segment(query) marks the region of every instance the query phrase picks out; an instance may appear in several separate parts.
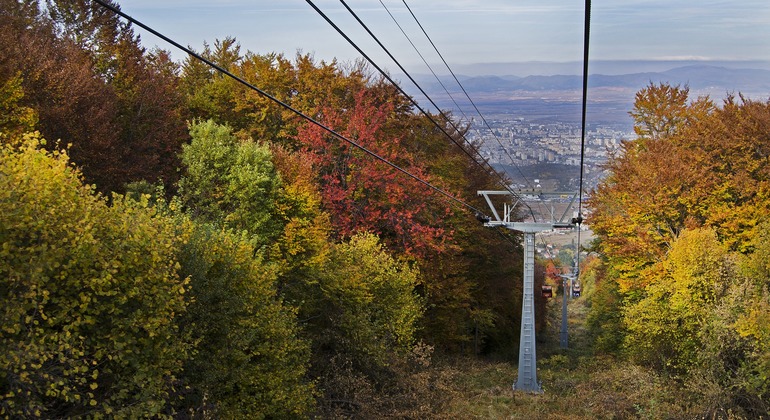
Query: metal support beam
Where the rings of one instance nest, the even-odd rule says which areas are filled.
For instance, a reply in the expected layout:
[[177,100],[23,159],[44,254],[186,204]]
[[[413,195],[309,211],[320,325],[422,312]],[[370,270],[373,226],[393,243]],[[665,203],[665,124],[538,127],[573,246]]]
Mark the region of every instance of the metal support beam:
[[563,293],[562,314],[560,336],[560,348],[568,348],[568,314],[567,307],[568,295],[571,295],[571,283],[575,276],[567,275],[561,275],[563,283]]
[[541,393],[542,389],[537,380],[534,302],[534,272],[535,232],[524,232],[524,272],[522,314],[519,349],[518,378],[513,386],[515,390],[537,393]]
[[[536,393],[542,393],[542,388],[537,379],[534,302],[535,233],[551,230],[558,228],[570,228],[574,227],[573,223],[564,221],[566,211],[559,220],[555,220],[553,210],[551,214],[551,221],[547,223],[526,222],[516,222],[512,220],[511,214],[526,195],[515,194],[505,191],[478,191],[478,194],[484,196],[494,218],[483,218],[486,227],[497,227],[501,226],[524,233],[524,251],[522,315],[520,332],[518,372],[518,377],[513,386],[514,390]],[[511,196],[517,199],[514,204],[503,203],[502,212],[498,212],[490,196],[501,196]],[[539,193],[536,197],[541,197],[545,194]]]

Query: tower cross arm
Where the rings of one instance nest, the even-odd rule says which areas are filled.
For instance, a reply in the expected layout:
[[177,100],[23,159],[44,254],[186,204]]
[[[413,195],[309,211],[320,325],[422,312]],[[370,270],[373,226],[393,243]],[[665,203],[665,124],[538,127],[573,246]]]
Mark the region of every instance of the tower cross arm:
[[[485,227],[493,227],[502,226],[512,230],[523,232],[539,232],[557,229],[569,229],[575,227],[574,220],[568,221],[564,221],[567,211],[567,209],[557,221],[552,213],[551,215],[551,222],[542,223],[532,222],[519,222],[513,221],[516,217],[511,217],[518,204],[525,198],[531,196],[541,200],[546,199],[547,196],[557,196],[564,197],[566,193],[554,193],[530,192],[530,195],[521,195],[508,191],[478,190],[477,195],[483,196],[492,214],[492,218],[478,218],[484,222]],[[517,200],[512,204],[504,201],[502,211],[500,211],[492,200],[492,196],[508,196],[513,197]],[[568,210],[576,195],[572,195],[572,200],[567,207]]]
[[[514,195],[508,191],[481,190],[477,192],[479,196],[483,196],[491,211],[494,218],[484,226],[499,226],[503,223],[509,220],[508,214],[509,210],[507,205],[504,205],[503,212],[502,211],[503,217],[501,217],[496,208],[490,197],[494,195],[509,196]],[[511,208],[515,208],[516,202]]]

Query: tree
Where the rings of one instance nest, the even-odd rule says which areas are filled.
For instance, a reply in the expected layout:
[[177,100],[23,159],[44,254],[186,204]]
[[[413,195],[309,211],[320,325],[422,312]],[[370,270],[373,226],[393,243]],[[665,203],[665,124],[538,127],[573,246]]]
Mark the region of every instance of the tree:
[[22,79],[19,73],[17,75],[7,80],[4,85],[0,86],[0,143],[17,143],[21,138],[23,133],[30,132],[34,129],[38,119],[36,112],[31,108],[21,105],[20,102],[24,97],[24,93],[21,85]]
[[7,14],[0,24],[0,79],[7,83],[19,74],[25,75],[21,80],[23,94],[17,105],[31,108],[38,116],[37,128],[44,137],[53,140],[46,146],[53,149],[60,140],[65,144],[71,144],[69,155],[74,162],[79,163],[87,182],[103,184],[111,181],[118,156],[112,149],[117,132],[111,118],[115,111],[114,97],[104,82],[95,77],[89,57],[74,43],[56,38],[51,22],[41,16],[31,20],[25,12]]
[[387,366],[388,360],[395,356],[407,354],[411,350],[415,340],[417,323],[422,311],[420,300],[413,292],[418,281],[418,272],[405,263],[396,261],[383,247],[375,236],[370,234],[357,234],[348,242],[336,245],[325,274],[319,280],[327,307],[318,322],[326,327],[321,330],[316,345],[339,349],[338,351],[352,355],[356,363],[364,370]]
[[737,302],[733,304],[732,313],[739,313],[734,324],[735,331],[742,337],[751,343],[741,364],[740,369],[745,382],[741,384],[755,394],[766,398],[770,393],[770,384],[767,372],[770,372],[770,240],[770,224],[766,221],[759,225],[752,244],[754,248],[753,252],[742,259],[740,264],[742,273],[747,280],[735,286]]
[[110,205],[90,187],[84,186],[81,177],[64,152],[44,152],[35,136],[27,136],[25,144],[18,150],[4,144],[0,150],[0,235],[0,288],[2,319],[0,334],[0,413],[10,417],[50,417],[107,416],[128,417],[157,416],[169,412],[178,373],[191,348],[175,323],[175,318],[186,310],[186,281],[179,276],[175,250],[180,244],[171,222],[154,211],[145,200],[140,203],[113,195]]
[[770,124],[770,104],[729,96],[718,109],[706,97],[686,105],[686,91],[662,85],[649,87],[638,95],[634,113],[640,138],[623,144],[622,153],[609,160],[609,175],[597,188],[590,199],[592,228],[598,237],[596,249],[605,257],[607,278],[604,289],[615,292],[598,307],[593,306],[589,318],[596,329],[613,323],[612,313],[622,313],[625,347],[632,359],[691,380],[695,378],[727,392],[703,397],[715,400],[715,410],[732,407],[752,418],[767,413],[765,377],[764,324],[767,318],[767,295],[761,263],[741,263],[739,271],[733,261],[763,261],[762,219],[770,210],[768,196],[770,172],[767,128]]
[[626,307],[624,317],[628,331],[625,346],[635,359],[650,364],[659,369],[682,373],[702,364],[702,339],[710,324],[714,322],[713,313],[726,291],[729,284],[727,274],[730,267],[726,259],[727,253],[712,229],[684,230],[676,240],[666,258],[662,276],[646,288],[646,296],[639,301]]
[[746,253],[751,251],[751,241],[757,234],[757,226],[770,209],[770,165],[767,158],[770,154],[768,127],[770,127],[770,102],[759,102],[728,96],[723,105],[689,130],[681,140],[683,147],[698,151],[694,163],[702,172],[697,178],[704,197],[696,201],[698,218],[705,225],[714,227],[720,237],[731,249]]
[[[600,245],[603,253],[620,276],[620,290],[624,292],[641,288],[647,285],[657,269],[655,265],[663,259],[667,250],[683,228],[694,219],[694,212],[698,197],[692,197],[704,190],[697,188],[698,170],[691,162],[691,154],[678,148],[668,140],[653,140],[639,139],[623,145],[621,155],[608,164],[610,174],[597,187],[589,202],[592,209],[591,227],[601,238]],[[650,178],[656,180],[654,187],[649,184]]]
[[[420,290],[431,303],[423,334],[449,348],[460,348],[474,336],[484,340],[482,331],[507,330],[509,315],[490,324],[491,307],[509,308],[518,294],[504,292],[516,286],[513,267],[517,260],[508,253],[509,248],[495,232],[483,229],[473,218],[399,173],[282,109],[264,97],[189,59],[183,69],[183,88],[190,102],[192,112],[229,124],[236,136],[250,137],[273,147],[273,161],[282,175],[302,173],[310,174],[298,184],[287,181],[278,190],[275,220],[282,220],[283,232],[270,250],[270,259],[282,266],[278,287],[285,296],[295,296],[291,289],[303,290],[305,282],[312,282],[328,253],[330,242],[343,241],[359,232],[376,233],[391,252],[417,260],[424,275]],[[456,192],[466,200],[477,200],[476,189],[488,189],[492,182],[487,174],[480,174],[478,168],[426,118],[413,115],[411,103],[392,86],[372,76],[359,62],[346,69],[338,63],[315,62],[311,56],[298,54],[292,63],[281,55],[242,53],[234,39],[228,38],[204,49],[203,55],[279,99],[343,133],[416,174]],[[443,118],[437,118],[453,135],[461,137]],[[491,247],[479,245],[479,235],[491,241]],[[468,236],[455,240],[455,235],[469,228]],[[510,340],[501,338],[500,343],[510,346]],[[486,274],[479,281],[479,271]]]
[[270,148],[266,145],[261,145],[248,140],[238,140],[227,126],[222,126],[210,121],[192,123],[190,130],[192,143],[184,146],[181,159],[186,168],[179,185],[182,202],[195,217],[208,222],[219,223],[230,228],[249,232],[253,237],[257,246],[268,246],[282,231],[281,221],[275,218],[277,197],[281,181],[272,163]]
[[656,84],[651,84],[638,92],[635,97],[634,108],[629,114],[633,117],[635,123],[634,130],[639,137],[655,140],[672,136],[679,132],[682,128],[696,120],[704,112],[708,112],[713,106],[707,98],[702,98],[692,104],[688,104],[689,87],[672,86],[665,83]]
[[270,261],[276,265],[279,291],[288,304],[301,310],[301,319],[323,307],[317,287],[318,279],[329,262],[333,246],[331,235],[332,229],[328,215],[321,210],[321,195],[316,184],[312,164],[306,155],[300,152],[294,154],[282,146],[272,146],[273,162],[281,175],[282,185],[276,204],[276,219],[283,221],[284,228],[282,233],[267,251]]
[[[211,119],[220,124],[230,126],[236,131],[242,130],[246,125],[248,121],[244,115],[236,110],[236,95],[244,87],[229,77],[219,72],[192,56],[188,56],[182,66],[179,88],[184,96],[187,110],[186,114],[193,118],[204,120]],[[244,59],[235,38],[228,37],[223,40],[215,40],[213,51],[206,42],[200,55],[220,67],[236,74],[240,73],[237,68]]]
[[[376,236],[364,233],[354,235],[348,242],[336,244],[332,249],[328,263],[319,277],[304,286],[310,292],[298,311],[306,332],[313,342],[312,374],[319,379],[319,387],[322,393],[319,403],[323,413],[333,414],[340,401],[349,402],[354,408],[349,413],[389,413],[413,395],[401,389],[409,380],[411,359],[416,342],[418,322],[423,310],[423,302],[414,292],[419,280],[418,271],[405,262],[394,259],[380,243]],[[373,399],[371,394],[373,390],[381,390]]]
[[598,258],[594,258],[581,268],[581,284],[584,289],[584,297],[590,305],[590,310],[586,319],[586,325],[592,339],[594,352],[601,354],[611,354],[620,352],[626,334],[622,309],[623,297],[618,290],[618,283],[611,274],[607,273],[607,265],[600,262]]
[[252,235],[234,233],[208,224],[192,222],[178,215],[186,240],[180,251],[181,274],[190,278],[189,308],[178,320],[180,329],[189,333],[195,346],[194,355],[185,363],[182,384],[187,386],[181,405],[189,415],[234,418],[247,418],[300,417],[307,415],[313,404],[313,388],[305,376],[309,359],[308,344],[298,337],[299,332],[293,312],[283,304],[277,295],[275,269],[254,250]]
[[[403,175],[397,170],[373,158],[350,144],[330,136],[317,126],[308,123],[299,131],[299,140],[307,144],[307,149],[313,156],[324,196],[324,206],[331,216],[338,236],[344,239],[359,231],[370,231],[378,234],[390,245],[410,255],[420,255],[432,248],[441,249],[452,234],[445,228],[425,200],[416,200],[417,197],[433,196],[431,192],[426,192],[424,186],[410,179],[402,179]],[[400,164],[412,173],[425,179],[430,179],[427,173],[407,156],[400,147],[402,138],[390,137],[385,141],[382,129],[394,111],[391,103],[384,97],[380,97],[375,89],[366,89],[355,94],[355,106],[344,112],[334,109],[323,109],[324,122],[344,135],[392,162]]]
[[686,104],[688,90],[663,84],[658,86],[652,85],[639,92],[632,114],[635,119],[639,138],[623,144],[620,153],[609,161],[607,167],[609,174],[597,187],[589,202],[592,211],[591,226],[601,239],[598,246],[620,277],[620,292],[641,291],[657,274],[658,264],[683,228],[703,226],[706,212],[703,204],[711,192],[711,175],[703,171],[701,158],[702,152],[696,147],[689,147],[686,139],[692,136],[691,131],[709,118],[714,107],[707,98],[702,98],[690,104]]
[[8,59],[0,62],[0,81],[19,72],[25,76],[22,84],[25,94],[23,104],[35,110],[39,117],[38,129],[48,138],[71,144],[70,156],[82,169],[87,181],[96,184],[101,192],[123,192],[127,183],[144,180],[150,182],[163,181],[169,191],[176,179],[179,149],[186,137],[181,98],[176,92],[176,75],[168,70],[171,66],[167,54],[146,54],[129,25],[121,23],[116,15],[96,3],[76,0],[48,1],[45,8],[32,18],[28,9],[14,6],[0,28],[0,51]]

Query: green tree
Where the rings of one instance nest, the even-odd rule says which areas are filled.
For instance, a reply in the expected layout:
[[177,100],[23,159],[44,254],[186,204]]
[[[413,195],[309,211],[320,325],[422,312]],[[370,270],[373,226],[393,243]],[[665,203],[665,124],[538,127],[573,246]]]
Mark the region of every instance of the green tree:
[[184,204],[196,218],[210,222],[219,223],[234,229],[249,231],[258,247],[270,245],[280,234],[282,229],[281,220],[274,218],[281,180],[272,163],[270,150],[267,145],[254,143],[250,140],[239,140],[231,132],[231,128],[209,121],[192,123],[190,129],[192,143],[183,147],[182,158],[184,174],[179,184],[180,196]]
[[[182,86],[194,115],[230,125],[234,133],[279,146],[311,166],[312,179],[304,183],[303,193],[295,196],[297,186],[283,185],[277,218],[284,221],[285,231],[270,254],[290,267],[280,275],[280,289],[290,294],[290,288],[309,279],[327,253],[325,242],[344,239],[362,231],[375,232],[394,254],[409,255],[419,261],[424,274],[422,291],[431,303],[429,320],[424,331],[431,341],[456,350],[479,333],[478,322],[470,318],[488,319],[493,307],[509,308],[517,293],[507,293],[515,283],[514,267],[517,261],[496,233],[483,229],[473,218],[424,192],[421,187],[336,139],[332,139],[260,95],[188,58],[183,68]],[[414,115],[411,103],[381,78],[376,78],[360,63],[347,66],[334,62],[317,62],[309,55],[299,54],[291,61],[279,54],[242,53],[235,39],[227,38],[202,51],[204,56],[271,94],[418,174],[455,191],[467,200],[477,200],[476,190],[491,187],[490,178],[479,171],[462,150],[447,142],[446,136],[424,117]],[[312,196],[320,198],[321,212],[296,216],[292,213],[305,207],[294,199],[304,200]],[[279,168],[282,174],[293,172],[298,165],[294,161]],[[459,141],[461,135],[441,118],[437,118]],[[479,235],[497,245],[480,247]],[[508,331],[508,320],[498,319],[500,331]],[[462,240],[453,240],[454,234],[471,230]],[[485,321],[483,330],[490,331],[496,328]],[[510,347],[511,340],[501,338],[500,343]],[[479,281],[479,269],[488,274]]]
[[314,283],[307,284],[307,299],[299,309],[299,316],[313,345],[312,374],[319,379],[319,387],[323,394],[319,401],[323,414],[332,415],[340,401],[349,401],[355,409],[347,411],[349,415],[378,412],[388,413],[415,396],[400,388],[408,385],[413,351],[415,347],[418,321],[423,311],[423,302],[415,293],[419,272],[406,263],[396,260],[387,252],[374,235],[362,233],[354,235],[348,242],[336,244],[332,249],[328,263]]
[[250,235],[233,233],[210,225],[184,221],[186,241],[180,252],[181,272],[190,279],[189,310],[178,320],[181,330],[188,331],[195,345],[195,351],[184,367],[183,382],[188,388],[183,406],[190,415],[230,418],[291,418],[306,416],[313,404],[313,389],[305,376],[309,355],[307,343],[298,338],[298,330],[293,312],[284,306],[276,294],[276,270],[256,253]]
[[586,319],[586,325],[593,341],[593,349],[597,354],[617,353],[621,350],[626,331],[622,311],[623,297],[618,289],[618,283],[611,274],[606,273],[607,265],[602,263],[598,258],[594,257],[587,262],[581,269],[581,275],[580,279],[583,289],[584,296],[590,306],[590,310]]
[[324,323],[336,326],[331,333],[323,338],[325,345],[338,346],[347,352],[357,355],[360,361],[386,367],[388,359],[395,353],[402,355],[410,351],[415,341],[417,321],[422,313],[422,306],[414,291],[418,281],[418,272],[405,263],[399,263],[388,254],[373,234],[358,234],[349,241],[335,246],[327,273],[321,280],[321,288],[325,294],[328,305],[333,305],[335,309],[326,311]]
[[[236,139],[227,127],[209,121],[191,125],[192,143],[185,147],[182,160],[187,166],[179,190],[186,207],[197,220],[237,229],[257,247],[239,256],[218,256],[216,250],[201,249],[194,255],[206,261],[192,264],[200,275],[191,274],[196,302],[214,302],[231,308],[214,317],[209,311],[214,304],[204,303],[198,312],[194,303],[189,310],[205,321],[190,320],[190,324],[211,326],[204,328],[215,341],[223,343],[235,340],[222,335],[230,332],[247,340],[256,335],[266,341],[271,341],[255,332],[248,333],[239,327],[221,328],[234,318],[238,320],[243,294],[240,280],[261,272],[264,278],[276,279],[281,298],[296,309],[303,336],[309,340],[312,350],[310,376],[319,378],[325,402],[336,391],[322,385],[343,382],[334,360],[346,362],[367,381],[379,384],[393,380],[393,374],[386,375],[392,363],[404,363],[414,344],[421,304],[414,292],[417,282],[417,270],[395,260],[384,250],[374,235],[355,235],[349,242],[334,244],[331,240],[329,218],[320,208],[321,200],[312,164],[303,153],[294,153],[275,145],[272,151],[266,146]],[[195,381],[205,381],[204,389],[221,398],[240,398],[235,390],[245,387],[227,388],[222,377],[229,369],[217,367],[238,364],[227,360],[240,360],[242,353],[223,348],[220,353],[207,353],[189,371],[201,373]],[[225,270],[228,260],[243,261],[247,257],[253,261],[252,275],[244,274],[235,267]],[[216,237],[209,233],[193,242],[218,244]],[[234,400],[225,400],[228,407],[245,405]],[[269,327],[261,324],[247,324],[254,329]],[[207,394],[199,393],[196,397],[201,402]],[[204,365],[211,365],[214,372],[209,373]],[[279,178],[276,168],[286,174]],[[299,366],[292,371],[303,372]],[[266,228],[267,221],[275,224]]]
[[[184,96],[188,115],[203,120],[213,119],[217,123],[233,127],[235,131],[241,130],[246,123],[244,116],[237,112],[235,103],[236,91],[243,88],[240,84],[192,56],[188,56],[182,65],[179,88]],[[213,51],[209,43],[204,43],[204,48],[200,55],[221,67],[235,74],[240,74],[237,67],[243,59],[240,47],[234,38],[228,37],[223,40],[215,40]]]

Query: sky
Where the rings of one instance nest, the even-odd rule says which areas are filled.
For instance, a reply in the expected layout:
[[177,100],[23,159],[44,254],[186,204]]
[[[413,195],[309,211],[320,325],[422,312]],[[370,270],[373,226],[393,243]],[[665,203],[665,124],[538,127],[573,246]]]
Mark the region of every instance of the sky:
[[[762,0],[606,0],[592,2],[589,61],[616,60],[726,60],[770,62],[770,1]],[[407,0],[409,6],[450,66],[461,69],[475,63],[544,62],[562,63],[583,61],[584,0]],[[291,57],[298,51],[313,54],[317,60],[350,62],[361,56],[304,0],[227,0],[213,1],[191,0],[117,0],[124,12],[180,43],[200,51],[205,41],[211,44],[228,36],[235,37],[242,49],[258,53],[281,52]],[[427,69],[419,56],[388,13],[385,5],[433,68],[441,61],[401,0],[347,0],[346,2],[408,71],[420,73]],[[396,72],[397,68],[338,0],[314,0],[315,4],[325,13],[377,63],[388,70]],[[144,46],[170,50],[177,60],[185,56],[150,34],[138,30]]]

